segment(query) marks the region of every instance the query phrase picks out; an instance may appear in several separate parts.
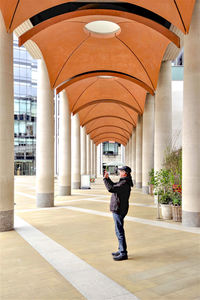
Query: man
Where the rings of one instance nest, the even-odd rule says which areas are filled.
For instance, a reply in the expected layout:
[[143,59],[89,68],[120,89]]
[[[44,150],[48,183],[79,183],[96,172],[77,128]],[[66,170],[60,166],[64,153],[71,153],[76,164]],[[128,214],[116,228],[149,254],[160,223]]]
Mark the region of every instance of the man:
[[104,183],[108,191],[112,194],[110,204],[110,210],[113,214],[113,220],[114,218],[116,236],[117,236],[119,244],[118,251],[112,253],[114,261],[119,261],[128,259],[126,241],[124,229],[124,219],[128,211],[129,205],[129,199],[130,195],[131,187],[133,187],[133,183],[131,175],[131,170],[128,166],[124,166],[118,169],[120,173],[120,181],[117,183],[113,183],[109,177],[109,173],[105,171],[104,176]]

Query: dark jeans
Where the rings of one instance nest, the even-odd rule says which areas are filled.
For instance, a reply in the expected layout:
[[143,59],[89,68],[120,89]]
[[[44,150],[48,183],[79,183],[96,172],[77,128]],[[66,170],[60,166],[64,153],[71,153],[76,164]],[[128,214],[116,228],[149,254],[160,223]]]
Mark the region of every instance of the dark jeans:
[[126,216],[122,216],[115,213],[113,213],[113,217],[115,225],[115,229],[116,235],[118,239],[119,245],[118,250],[122,255],[126,255],[127,253],[127,247],[125,235],[124,228],[124,217]]

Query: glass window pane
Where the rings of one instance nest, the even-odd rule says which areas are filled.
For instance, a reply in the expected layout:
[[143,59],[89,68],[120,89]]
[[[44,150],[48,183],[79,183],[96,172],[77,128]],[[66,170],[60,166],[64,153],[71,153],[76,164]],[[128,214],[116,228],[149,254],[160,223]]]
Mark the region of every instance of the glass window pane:
[[31,102],[30,101],[26,101],[27,109],[26,111],[29,115],[31,111]]
[[19,133],[19,121],[14,121],[14,133],[17,134]]
[[26,85],[22,85],[21,83],[20,88],[20,95],[26,96]]
[[19,126],[20,124],[19,129],[20,134],[21,133],[25,133],[26,131],[25,121],[20,121]]
[[31,108],[31,112],[32,116],[36,116],[36,103],[32,103]]
[[17,114],[19,114],[19,100],[16,100],[15,98],[14,103],[14,112]]
[[26,60],[26,51],[22,49],[20,49],[20,59],[25,60]]
[[26,113],[26,101],[22,100],[20,102],[20,113],[22,114]]
[[14,85],[14,93],[15,95],[19,95],[19,84],[15,82]]
[[36,98],[37,94],[37,87],[33,86],[32,87],[32,96],[35,96]]
[[26,78],[26,68],[20,67],[20,77],[22,78]]

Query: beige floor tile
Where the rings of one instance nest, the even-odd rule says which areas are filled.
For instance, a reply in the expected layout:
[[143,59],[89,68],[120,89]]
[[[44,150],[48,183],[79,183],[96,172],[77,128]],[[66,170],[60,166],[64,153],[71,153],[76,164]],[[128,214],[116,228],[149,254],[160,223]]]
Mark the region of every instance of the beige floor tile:
[[[81,200],[87,198],[109,200],[110,194],[106,191],[101,179],[98,179],[96,185],[92,184],[92,190],[74,190],[72,196],[61,197],[55,196],[56,205],[61,209],[29,212],[16,212],[19,216],[45,234],[110,278],[117,282],[143,300],[169,300],[194,300],[198,298],[198,275],[200,271],[200,244],[199,235],[180,231],[167,229],[125,221],[125,226],[129,255],[129,260],[121,262],[114,262],[111,256],[111,252],[117,249],[117,240],[115,236],[113,220],[110,218],[72,211],[62,208],[67,205],[105,212],[109,212],[109,203],[103,203]],[[29,293],[29,299],[47,300],[82,299],[84,298],[37,253],[13,231],[9,233],[0,234],[1,242],[3,251],[1,251],[3,275],[4,299],[26,299]],[[16,191],[35,195],[35,190],[30,188],[35,186],[35,177],[15,177]],[[156,208],[130,206],[129,215],[150,220],[156,220]],[[153,197],[143,194],[139,189],[133,189],[129,202],[154,205]],[[27,209],[36,208],[35,200],[16,194],[16,209]],[[80,200],[79,202],[70,203],[70,200]],[[23,290],[24,295],[19,294]],[[53,298],[56,293],[57,298]]]

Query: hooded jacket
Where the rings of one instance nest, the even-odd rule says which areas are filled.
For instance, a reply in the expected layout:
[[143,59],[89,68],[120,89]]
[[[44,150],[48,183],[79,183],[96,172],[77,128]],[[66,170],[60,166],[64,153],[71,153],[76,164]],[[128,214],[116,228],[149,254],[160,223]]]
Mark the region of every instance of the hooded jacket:
[[122,177],[119,182],[115,183],[109,178],[104,178],[104,183],[108,191],[112,194],[110,202],[110,211],[118,214],[124,217],[127,213],[129,208],[129,200],[131,189],[132,186],[133,188],[133,183],[131,175],[126,177]]

